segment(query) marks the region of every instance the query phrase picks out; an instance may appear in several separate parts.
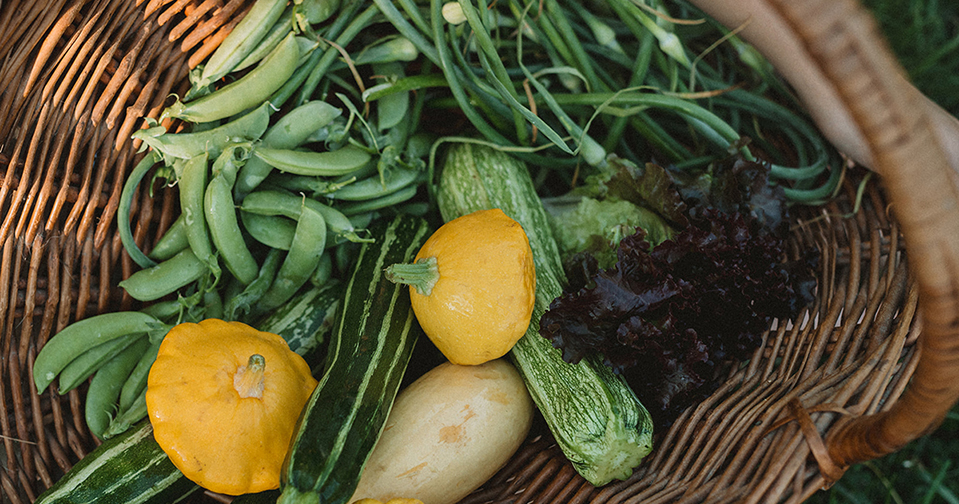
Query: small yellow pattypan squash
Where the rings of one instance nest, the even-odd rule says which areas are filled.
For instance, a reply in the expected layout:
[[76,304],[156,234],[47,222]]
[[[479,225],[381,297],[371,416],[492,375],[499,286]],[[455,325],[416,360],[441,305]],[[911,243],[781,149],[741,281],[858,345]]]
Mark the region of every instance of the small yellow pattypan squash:
[[236,495],[279,488],[280,469],[288,448],[299,414],[317,383],[304,359],[292,351],[280,336],[258,330],[242,323],[208,319],[197,323],[185,323],[175,326],[164,339],[149,374],[146,401],[156,440],[178,469],[203,488],[223,494]]
[[451,363],[463,365],[478,365],[505,355],[524,334],[529,325],[535,298],[535,270],[532,253],[527,236],[521,225],[498,208],[474,212],[449,221],[435,231],[419,250],[414,263],[393,265],[388,268],[387,277],[396,282],[409,284],[413,310],[424,332]]

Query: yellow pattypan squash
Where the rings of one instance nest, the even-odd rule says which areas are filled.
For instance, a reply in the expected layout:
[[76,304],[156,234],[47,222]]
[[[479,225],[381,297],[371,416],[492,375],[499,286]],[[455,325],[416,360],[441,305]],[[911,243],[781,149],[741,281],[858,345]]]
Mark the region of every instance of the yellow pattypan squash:
[[229,495],[258,492],[279,487],[281,469],[299,414],[317,383],[304,359],[292,351],[280,336],[258,330],[242,323],[209,319],[196,323],[185,323],[175,326],[164,339],[149,374],[146,402],[156,441],[185,476],[208,490]]
[[386,275],[394,281],[409,284],[413,311],[425,333],[451,363],[463,365],[476,365],[504,356],[524,334],[528,327],[535,300],[535,270],[532,253],[527,236],[521,225],[499,209],[477,211],[449,221],[435,231],[418,252],[413,264],[391,265]]

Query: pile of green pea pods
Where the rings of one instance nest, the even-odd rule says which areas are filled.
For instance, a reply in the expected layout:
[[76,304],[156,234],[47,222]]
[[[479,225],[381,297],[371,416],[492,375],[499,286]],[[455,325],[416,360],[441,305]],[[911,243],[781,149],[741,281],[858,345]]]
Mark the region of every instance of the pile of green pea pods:
[[[404,73],[402,62],[416,59],[403,38],[391,37],[373,44],[356,59],[343,63],[339,49],[375,20],[376,8],[358,12],[365,2],[352,2],[336,20],[315,28],[339,8],[339,0],[293,2],[258,0],[206,63],[192,72],[190,92],[163,111],[159,121],[147,119],[147,127],[133,134],[146,153],[130,174],[121,193],[118,222],[121,243],[140,269],[118,284],[132,297],[146,305],[142,310],[100,314],[71,324],[45,344],[34,363],[34,383],[41,394],[56,380],[61,395],[89,380],[84,412],[89,430],[101,439],[115,435],[146,416],[146,378],[165,334],[177,323],[213,318],[249,322],[283,305],[305,286],[322,286],[348,267],[355,244],[369,240],[364,228],[386,211],[424,212],[426,204],[413,202],[425,182],[429,141],[414,135],[416,100],[409,91],[383,94],[362,114],[345,93],[323,93],[325,99],[314,99],[318,86],[343,81],[364,64],[372,73],[396,79]],[[180,214],[146,255],[133,240],[130,219],[132,201],[141,182],[160,180],[177,187]],[[168,118],[181,129],[172,133],[159,124]]]

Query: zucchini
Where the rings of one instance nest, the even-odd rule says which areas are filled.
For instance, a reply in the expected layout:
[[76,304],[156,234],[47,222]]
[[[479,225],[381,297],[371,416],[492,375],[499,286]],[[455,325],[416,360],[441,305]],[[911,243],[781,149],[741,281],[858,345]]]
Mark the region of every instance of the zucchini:
[[375,242],[363,244],[355,258],[351,277],[345,289],[342,309],[328,348],[325,373],[304,407],[281,473],[281,495],[277,502],[281,504],[303,504],[308,503],[345,504],[352,495],[362,470],[382,430],[408,364],[415,343],[421,334],[410,304],[408,287],[388,281],[383,272],[388,265],[411,261],[432,231],[424,219],[401,214],[392,219],[378,221],[370,229]]
[[550,341],[539,334],[539,321],[551,302],[561,294],[566,279],[558,250],[541,203],[524,162],[490,147],[465,143],[450,147],[439,175],[437,202],[444,221],[483,209],[498,208],[522,225],[528,236],[536,270],[536,302],[527,332],[511,350],[510,355],[524,379],[533,398],[561,449],[577,471],[593,485],[601,486],[615,479],[626,479],[652,449],[652,420],[629,386],[598,358],[584,359],[577,364],[566,363]]
[[[148,419],[144,419],[126,431],[110,438],[84,457],[54,484],[37,498],[34,504],[112,502],[128,504],[170,504],[183,499],[200,487],[185,477],[174,465],[153,438],[151,425]],[[259,329],[283,336],[295,351],[304,356],[314,370],[323,363],[321,359],[322,344],[333,327],[331,322],[341,300],[342,284],[332,281],[324,286],[306,289],[270,315],[254,324]]]
[[73,504],[111,502],[130,504],[145,503],[171,503],[180,501],[198,489],[197,485],[185,477],[174,465],[153,438],[153,430],[148,418],[122,433],[108,439],[84,457],[61,478],[37,498],[34,504],[67,503]]

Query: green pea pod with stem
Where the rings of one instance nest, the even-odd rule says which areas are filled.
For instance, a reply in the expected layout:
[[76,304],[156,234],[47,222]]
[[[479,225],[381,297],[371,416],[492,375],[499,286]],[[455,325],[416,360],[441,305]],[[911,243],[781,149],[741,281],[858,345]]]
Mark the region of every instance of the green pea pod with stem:
[[285,251],[289,250],[296,227],[296,221],[284,216],[272,215],[265,215],[251,212],[241,211],[240,215],[244,230],[255,240],[271,248]]
[[232,192],[232,187],[223,175],[217,175],[211,180],[206,189],[204,201],[205,216],[210,229],[213,242],[221,258],[229,271],[243,284],[249,284],[256,279],[259,269],[258,264],[246,244],[238,220]]
[[[185,219],[181,211],[181,213],[159,239],[149,253],[148,257],[154,261],[162,261],[168,259],[189,246],[186,231]],[[150,265],[140,267],[150,267]]]
[[111,420],[101,436],[104,440],[122,433],[129,429],[133,425],[147,416],[148,412],[145,397],[146,389],[144,388],[128,408],[120,410],[118,414]]
[[408,185],[396,191],[380,197],[361,201],[356,201],[342,206],[340,209],[344,215],[351,216],[391,207],[407,201],[413,198],[418,193],[418,187],[414,185]]
[[281,215],[295,220],[299,219],[301,209],[304,204],[324,216],[328,232],[335,238],[343,238],[352,242],[368,242],[372,240],[360,236],[359,231],[350,219],[339,210],[315,200],[283,191],[273,190],[264,190],[254,192],[245,197],[240,210],[263,215]]
[[326,195],[328,198],[336,200],[355,201],[367,200],[388,195],[400,190],[417,182],[425,179],[425,173],[403,168],[397,168],[386,171],[380,176],[373,176],[353,183],[331,192]]
[[137,187],[148,172],[159,160],[158,156],[151,152],[146,155],[133,169],[124,184],[121,194],[118,208],[117,221],[119,235],[124,248],[136,264],[142,268],[153,266],[157,263],[141,251],[134,239],[130,221],[130,213],[133,196]]
[[228,184],[234,185],[238,172],[245,164],[250,157],[252,146],[252,142],[237,142],[227,147],[214,161],[212,167],[212,176],[221,175],[226,178]]
[[348,174],[363,167],[371,161],[372,155],[365,149],[349,144],[335,150],[319,152],[289,149],[279,149],[260,146],[254,150],[254,154],[270,165],[284,172],[308,176],[324,176],[333,177]]
[[322,214],[304,204],[301,209],[299,218],[290,248],[273,282],[268,290],[258,302],[258,309],[265,311],[275,309],[290,299],[309,279],[319,264],[326,245],[326,225]]
[[[264,133],[260,146],[270,148],[292,149],[301,145],[315,132],[327,125],[342,114],[341,110],[323,101],[314,100],[295,107],[284,115]],[[249,193],[269,175],[273,167],[261,158],[257,156],[251,156],[239,171],[235,187],[235,193],[239,196]]]
[[338,178],[334,180],[324,177],[311,177],[279,172],[270,175],[265,181],[263,188],[268,188],[279,189],[289,191],[296,193],[304,193],[311,194],[313,198],[321,199],[318,197],[328,197],[334,192],[355,182],[358,178],[354,175],[350,175]]
[[207,225],[204,209],[204,194],[206,189],[209,169],[209,161],[207,153],[203,153],[183,162],[178,181],[180,206],[181,214],[184,218],[185,230],[188,243],[195,256],[207,265],[216,278],[219,278],[221,271],[216,258]]
[[140,301],[152,301],[172,293],[196,281],[210,272],[208,265],[199,259],[190,248],[186,248],[169,259],[159,263],[155,266],[135,272],[118,284],[122,288],[132,297]]
[[118,400],[119,411],[124,411],[131,407],[133,403],[146,387],[149,371],[158,354],[159,347],[163,340],[163,337],[151,339],[147,338],[149,345],[144,351],[142,351],[136,364],[130,371],[123,381]]
[[[204,67],[197,86],[203,88],[207,86],[236,69],[241,62],[251,53],[270,32],[278,22],[286,9],[287,0],[256,0],[250,9],[210,56]],[[286,24],[292,28],[290,22]]]
[[250,315],[255,304],[267,291],[273,282],[284,253],[279,249],[271,248],[266,255],[257,277],[254,281],[247,285],[239,292],[228,297],[228,300],[224,307],[224,315],[227,320],[240,320]]
[[90,432],[99,439],[103,439],[103,434],[109,425],[112,417],[117,410],[117,404],[124,382],[150,344],[146,335],[140,335],[132,343],[98,369],[91,380],[85,399],[84,410],[85,421]]
[[299,47],[292,31],[259,65],[235,81],[202,97],[185,103],[178,101],[164,110],[160,118],[175,118],[196,123],[210,122],[233,116],[268,100],[272,94],[280,88],[293,73],[300,57]]
[[62,395],[77,387],[86,380],[110,360],[143,336],[143,334],[129,334],[100,344],[88,349],[75,359],[70,362],[58,375],[58,393]]
[[258,63],[272,51],[283,39],[289,33],[294,29],[292,6],[287,6],[286,10],[281,14],[279,18],[251,52],[244,57],[235,67],[233,72],[238,72],[246,69]]
[[166,163],[172,165],[176,159],[187,159],[205,153],[212,157],[218,156],[224,148],[238,141],[258,140],[269,127],[271,108],[269,102],[264,101],[252,110],[219,126],[201,131],[185,133],[168,133],[161,127],[140,130],[131,135],[162,155]]
[[131,334],[145,333],[166,327],[162,321],[148,314],[134,311],[122,311],[101,314],[77,321],[67,326],[48,340],[39,351],[33,365],[33,377],[38,393],[42,393],[56,377],[69,363],[89,349],[105,342]]

